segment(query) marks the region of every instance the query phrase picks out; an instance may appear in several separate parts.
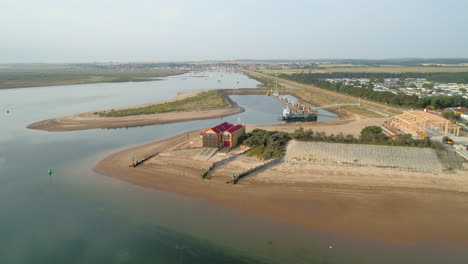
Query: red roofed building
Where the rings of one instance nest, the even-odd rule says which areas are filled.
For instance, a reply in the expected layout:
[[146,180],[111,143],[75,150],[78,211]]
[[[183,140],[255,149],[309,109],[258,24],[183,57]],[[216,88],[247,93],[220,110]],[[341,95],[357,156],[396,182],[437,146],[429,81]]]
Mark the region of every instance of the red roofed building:
[[245,134],[245,126],[241,125],[238,124],[231,127],[223,132],[223,137],[224,147],[229,147],[231,148],[237,145],[239,137],[240,137]]
[[245,126],[241,125],[235,125],[225,122],[218,125],[208,129],[202,133],[203,141],[203,147],[216,148],[229,147],[233,147],[237,145],[239,137],[245,133]]

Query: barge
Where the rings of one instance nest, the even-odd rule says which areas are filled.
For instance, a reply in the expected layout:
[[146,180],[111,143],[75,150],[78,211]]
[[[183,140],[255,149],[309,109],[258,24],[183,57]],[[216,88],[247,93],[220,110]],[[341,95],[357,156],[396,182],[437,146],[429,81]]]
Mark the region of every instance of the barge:
[[284,121],[288,121],[292,122],[297,121],[295,122],[301,121],[305,122],[303,121],[313,122],[317,121],[317,114],[314,112],[302,112],[302,113],[294,111],[289,108],[285,108],[281,117],[282,120]]

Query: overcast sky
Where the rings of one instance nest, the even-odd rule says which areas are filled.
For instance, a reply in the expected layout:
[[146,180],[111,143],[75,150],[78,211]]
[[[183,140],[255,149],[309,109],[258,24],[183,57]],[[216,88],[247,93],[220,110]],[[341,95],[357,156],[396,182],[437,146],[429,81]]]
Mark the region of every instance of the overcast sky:
[[192,1],[172,0],[168,1],[146,0],[0,0],[0,63],[19,62],[55,62],[160,61],[254,59],[377,58],[425,57],[468,57],[468,0],[423,1],[415,0],[334,0],[285,1],[235,0]]

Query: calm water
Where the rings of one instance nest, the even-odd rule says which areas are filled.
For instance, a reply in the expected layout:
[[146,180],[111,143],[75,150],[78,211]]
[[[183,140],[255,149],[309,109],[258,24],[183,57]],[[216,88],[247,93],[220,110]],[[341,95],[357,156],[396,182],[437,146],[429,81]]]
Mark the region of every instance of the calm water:
[[[167,99],[180,92],[221,88],[254,88],[258,83],[242,75],[230,73],[205,73],[206,77],[174,76],[161,81],[132,83],[96,84],[0,90],[0,263],[231,263],[462,263],[466,263],[468,253],[443,249],[429,245],[410,247],[397,246],[340,236],[297,227],[243,213],[228,210],[196,200],[143,188],[93,173],[91,169],[99,159],[119,149],[168,137],[182,132],[211,126],[223,121],[250,123],[267,124],[277,123],[282,110],[281,104],[265,96],[232,96],[247,112],[226,118],[123,129],[96,130],[53,133],[25,129],[29,123],[58,116]],[[54,173],[50,178],[47,174],[47,168],[53,168]],[[331,120],[337,117],[320,117]]]

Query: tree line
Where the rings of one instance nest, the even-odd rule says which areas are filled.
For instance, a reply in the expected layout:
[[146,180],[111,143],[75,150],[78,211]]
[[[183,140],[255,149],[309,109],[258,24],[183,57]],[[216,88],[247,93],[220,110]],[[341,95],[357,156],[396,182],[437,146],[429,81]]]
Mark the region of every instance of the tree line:
[[[419,97],[415,95],[408,95],[401,92],[396,94],[388,91],[374,91],[372,82],[366,86],[358,86],[345,84],[341,82],[336,82],[332,83],[321,78],[316,77],[319,76],[324,76],[325,73],[299,73],[293,74],[281,74],[279,77],[302,83],[315,85],[320,88],[353,96],[368,99],[387,104],[411,108],[424,108],[431,105],[437,108],[442,108],[462,106],[468,106],[468,100],[460,96],[439,96]],[[377,76],[388,74],[386,73],[376,73],[380,75],[367,75],[372,73],[362,73],[364,77],[352,77],[355,78],[368,78],[374,76],[371,78],[384,78]],[[331,76],[351,76],[347,74],[361,74],[361,73],[335,73]],[[350,77],[334,77],[337,78],[352,78]],[[333,77],[325,77],[329,79]]]
[[374,79],[395,78],[403,80],[409,78],[424,78],[430,81],[441,83],[468,83],[468,72],[405,72],[401,73],[379,72],[335,72],[321,73],[310,72],[308,73],[297,73],[300,74],[307,74],[309,78],[316,79],[339,79],[346,78],[350,79],[357,78],[355,79],[363,78]]

